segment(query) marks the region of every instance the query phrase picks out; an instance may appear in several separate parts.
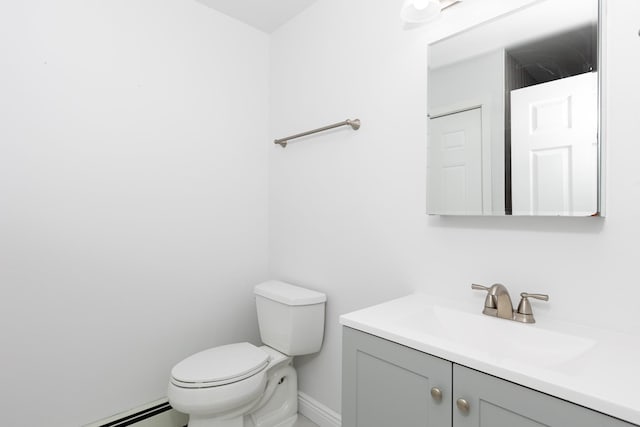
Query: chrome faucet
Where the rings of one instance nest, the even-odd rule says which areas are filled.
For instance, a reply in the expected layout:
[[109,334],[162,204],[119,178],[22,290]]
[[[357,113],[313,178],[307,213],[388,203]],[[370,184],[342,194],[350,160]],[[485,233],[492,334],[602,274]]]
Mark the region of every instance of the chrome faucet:
[[520,294],[521,300],[516,311],[514,310],[508,290],[504,285],[497,283],[489,287],[476,284],[472,284],[472,289],[477,290],[482,290],[487,292],[487,296],[484,305],[483,314],[495,317],[526,323],[535,323],[532,309],[528,298],[531,298],[548,301],[550,296],[542,294],[530,294],[524,292]]

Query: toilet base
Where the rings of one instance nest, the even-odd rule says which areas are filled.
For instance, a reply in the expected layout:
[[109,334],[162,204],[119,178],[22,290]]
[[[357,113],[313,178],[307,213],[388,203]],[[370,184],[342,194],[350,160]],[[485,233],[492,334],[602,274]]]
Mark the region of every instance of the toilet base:
[[262,396],[252,403],[239,410],[213,417],[190,414],[188,427],[292,427],[298,419],[297,376],[290,357],[285,357],[266,346],[265,351],[274,352],[274,357],[279,356],[280,361],[268,373],[267,385]]
[[245,416],[245,423],[243,427],[289,427],[293,425],[297,419],[298,407],[297,390],[297,374],[294,368],[290,363],[278,368],[269,377],[267,388],[264,397],[265,401],[258,405],[256,410],[249,413]]

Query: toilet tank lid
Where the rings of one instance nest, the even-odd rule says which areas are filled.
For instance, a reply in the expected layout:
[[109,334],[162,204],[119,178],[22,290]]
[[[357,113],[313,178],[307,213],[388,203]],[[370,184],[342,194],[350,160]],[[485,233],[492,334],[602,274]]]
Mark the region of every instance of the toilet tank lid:
[[277,280],[271,280],[255,285],[254,294],[288,305],[295,306],[319,304],[326,302],[326,295],[322,293],[296,286]]

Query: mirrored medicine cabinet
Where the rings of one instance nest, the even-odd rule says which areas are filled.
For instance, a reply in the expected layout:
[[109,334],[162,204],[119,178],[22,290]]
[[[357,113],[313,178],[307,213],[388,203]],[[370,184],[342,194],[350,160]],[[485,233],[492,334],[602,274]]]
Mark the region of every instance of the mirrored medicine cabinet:
[[601,213],[601,174],[600,95],[599,0],[543,0],[529,5],[428,45],[427,213],[441,215],[595,216]]

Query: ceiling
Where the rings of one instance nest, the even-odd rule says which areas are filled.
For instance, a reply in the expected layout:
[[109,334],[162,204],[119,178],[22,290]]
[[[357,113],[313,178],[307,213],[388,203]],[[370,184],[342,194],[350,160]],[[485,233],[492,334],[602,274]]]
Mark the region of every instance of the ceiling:
[[204,5],[243,22],[267,33],[270,33],[314,3],[317,0],[195,0]]

